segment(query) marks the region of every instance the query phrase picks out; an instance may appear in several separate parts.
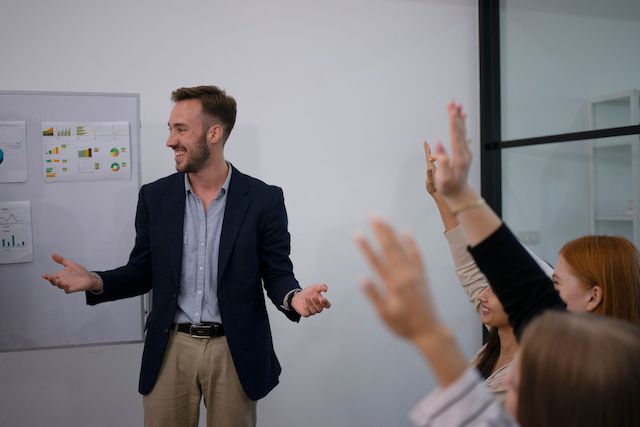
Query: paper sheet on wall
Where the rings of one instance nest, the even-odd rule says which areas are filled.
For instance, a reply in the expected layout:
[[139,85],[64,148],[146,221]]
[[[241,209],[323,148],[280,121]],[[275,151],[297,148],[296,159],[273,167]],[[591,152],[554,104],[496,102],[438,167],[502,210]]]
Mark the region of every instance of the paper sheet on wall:
[[0,121],[0,182],[27,182],[27,165],[26,142],[26,127],[24,121]]
[[45,181],[50,182],[125,180],[129,180],[131,176],[130,130],[128,122],[42,122],[43,160]]
[[30,201],[16,201],[12,202],[0,202],[0,264],[32,262],[33,258],[32,232],[30,206]]

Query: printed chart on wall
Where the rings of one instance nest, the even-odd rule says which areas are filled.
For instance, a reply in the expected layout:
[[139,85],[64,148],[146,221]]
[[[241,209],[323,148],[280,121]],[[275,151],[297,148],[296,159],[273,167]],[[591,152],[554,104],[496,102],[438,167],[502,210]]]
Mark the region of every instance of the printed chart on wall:
[[26,126],[24,121],[0,121],[0,182],[27,182]]
[[126,180],[131,179],[130,135],[128,122],[42,122],[42,131],[44,170],[44,177],[47,182],[91,181]]
[[0,264],[32,262],[33,258],[32,233],[30,207],[30,201],[17,201],[13,202],[0,202]]

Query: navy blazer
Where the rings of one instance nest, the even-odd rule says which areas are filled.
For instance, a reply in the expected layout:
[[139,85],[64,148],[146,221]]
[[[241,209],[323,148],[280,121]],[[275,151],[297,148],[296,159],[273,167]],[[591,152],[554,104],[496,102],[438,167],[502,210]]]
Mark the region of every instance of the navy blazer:
[[[292,321],[299,321],[300,317],[295,311],[286,311],[281,306],[287,293],[299,288],[290,259],[290,236],[287,229],[287,218],[282,190],[244,174],[234,168],[230,180],[220,240],[217,295],[222,320],[235,367],[244,390],[250,399],[259,400],[277,385],[281,368],[274,352],[271,332],[266,309],[263,286],[272,302]],[[108,271],[98,272],[104,283],[104,291],[100,294],[86,293],[88,305],[140,295],[152,290],[152,309],[145,325],[146,335],[139,384],[139,393],[148,394],[153,388],[162,364],[171,326],[176,312],[181,273],[185,200],[184,173],[176,173],[144,186],[140,189],[135,223],[136,231],[135,243],[127,265]]]

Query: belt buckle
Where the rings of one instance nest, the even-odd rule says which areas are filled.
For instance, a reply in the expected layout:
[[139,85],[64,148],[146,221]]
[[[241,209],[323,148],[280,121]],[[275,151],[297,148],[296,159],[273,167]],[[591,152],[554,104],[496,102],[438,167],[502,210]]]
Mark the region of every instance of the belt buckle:
[[192,337],[197,338],[209,338],[211,337],[211,333],[212,325],[195,325],[191,324],[190,327],[189,331]]

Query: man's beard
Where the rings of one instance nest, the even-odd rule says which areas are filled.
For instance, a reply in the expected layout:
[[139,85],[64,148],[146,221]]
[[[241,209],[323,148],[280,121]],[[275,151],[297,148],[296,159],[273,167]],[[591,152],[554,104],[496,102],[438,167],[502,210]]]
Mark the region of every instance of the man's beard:
[[202,170],[210,156],[210,150],[206,140],[206,133],[203,132],[203,134],[196,147],[196,151],[190,153],[190,154],[182,166],[183,167],[177,166],[177,170],[184,173],[196,173]]

